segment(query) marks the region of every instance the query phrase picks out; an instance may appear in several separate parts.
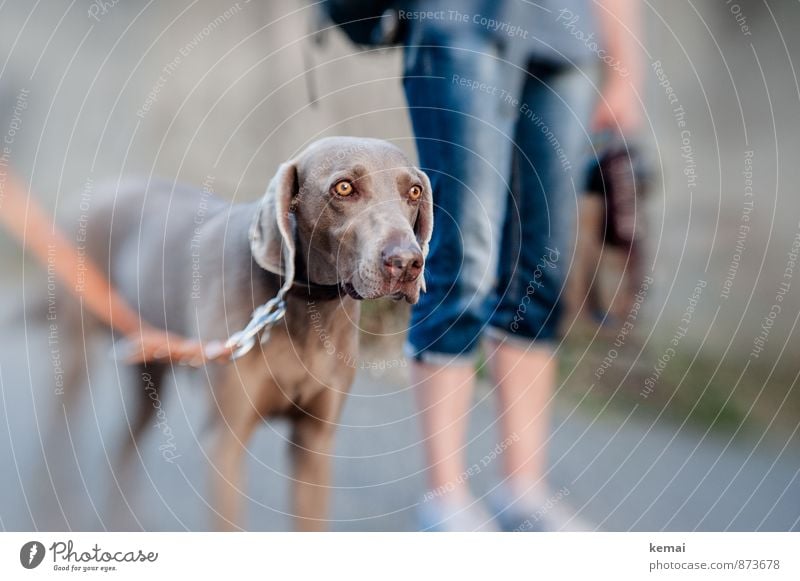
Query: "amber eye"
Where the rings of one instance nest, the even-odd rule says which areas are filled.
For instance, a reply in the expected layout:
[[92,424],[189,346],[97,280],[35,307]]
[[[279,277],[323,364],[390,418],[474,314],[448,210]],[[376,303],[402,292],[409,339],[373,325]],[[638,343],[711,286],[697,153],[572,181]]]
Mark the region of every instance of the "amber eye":
[[338,182],[333,186],[332,191],[335,194],[342,197],[346,197],[351,195],[354,190],[352,183],[346,180],[343,180]]
[[415,201],[421,197],[422,193],[422,188],[417,185],[413,185],[409,191],[408,195],[410,200]]

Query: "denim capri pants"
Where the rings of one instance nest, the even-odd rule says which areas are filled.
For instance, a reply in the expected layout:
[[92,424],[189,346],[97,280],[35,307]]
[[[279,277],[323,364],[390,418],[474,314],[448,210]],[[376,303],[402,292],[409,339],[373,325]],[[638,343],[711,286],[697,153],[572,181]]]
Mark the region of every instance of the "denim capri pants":
[[560,303],[572,254],[575,218],[590,140],[587,120],[596,94],[593,65],[549,62],[479,34],[455,35],[450,31],[422,24],[415,30],[405,50],[404,87],[416,140],[420,166],[431,178],[434,202],[434,230],[425,271],[427,290],[413,310],[406,351],[415,360],[436,363],[470,362],[483,334],[513,342],[526,349],[534,341],[548,343],[558,338]]

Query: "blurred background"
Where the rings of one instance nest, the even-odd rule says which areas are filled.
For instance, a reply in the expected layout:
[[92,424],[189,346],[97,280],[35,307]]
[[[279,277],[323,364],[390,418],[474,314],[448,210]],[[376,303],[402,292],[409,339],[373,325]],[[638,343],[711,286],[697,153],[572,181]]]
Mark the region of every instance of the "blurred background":
[[[800,84],[793,64],[800,54],[800,5],[778,1],[682,2],[645,3],[647,70],[645,146],[659,175],[641,213],[648,225],[643,270],[652,280],[630,336],[609,355],[620,325],[602,325],[577,311],[566,323],[551,452],[552,481],[566,490],[579,513],[606,530],[800,530],[800,391],[798,387],[800,281],[791,278],[800,230]],[[260,197],[278,164],[313,140],[326,135],[349,134],[390,139],[414,157],[414,145],[402,90],[399,49],[359,51],[335,29],[317,35],[313,9],[305,1],[109,1],[7,0],[0,4],[0,132],[3,136],[0,184],[9,166],[29,184],[34,196],[60,220],[75,216],[98,182],[131,174],[204,184],[226,199],[251,200]],[[58,378],[43,318],[26,318],[24,307],[41,301],[47,281],[43,267],[23,254],[16,241],[0,229],[0,530],[207,529],[206,397],[178,374],[177,386],[166,391],[164,407],[180,460],[166,464],[158,450],[163,434],[153,431],[141,445],[142,460],[126,486],[109,467],[125,417],[119,369],[107,356],[110,344],[92,346],[91,372],[79,416],[58,432],[59,447],[46,445],[51,428],[62,420]],[[363,361],[337,437],[332,524],[335,530],[411,530],[414,510],[425,490],[417,420],[405,376],[401,352],[406,309],[381,302],[366,305],[362,325]],[[247,528],[259,530],[288,529],[286,427],[275,421],[257,433],[248,462]],[[485,384],[476,395],[469,454],[477,462],[497,445],[491,388]],[[498,468],[490,463],[471,483],[479,493],[494,483]],[[666,77],[685,112],[686,127],[680,127],[664,87]],[[598,283],[609,296],[619,282],[611,270]],[[780,303],[765,340],[753,351],[765,321]],[[675,334],[681,334],[675,355],[663,360]],[[683,320],[689,305],[695,309],[688,325]]]

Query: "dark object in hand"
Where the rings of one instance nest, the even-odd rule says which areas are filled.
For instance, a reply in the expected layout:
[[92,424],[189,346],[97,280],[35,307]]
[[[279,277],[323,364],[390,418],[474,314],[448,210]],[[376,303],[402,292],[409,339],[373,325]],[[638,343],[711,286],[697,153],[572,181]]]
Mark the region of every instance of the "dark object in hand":
[[624,143],[620,140],[613,140],[604,146],[588,172],[586,191],[603,196],[605,204],[605,223],[600,235],[603,242],[616,247],[631,248],[636,240],[642,238],[644,233],[644,222],[641,216],[640,204],[652,184],[652,172],[645,161],[640,149],[634,145]]

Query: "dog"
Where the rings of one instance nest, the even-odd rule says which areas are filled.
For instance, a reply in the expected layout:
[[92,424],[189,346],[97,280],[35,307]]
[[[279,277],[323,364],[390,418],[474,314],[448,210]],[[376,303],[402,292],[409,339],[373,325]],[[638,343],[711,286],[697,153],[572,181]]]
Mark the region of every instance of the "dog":
[[[109,278],[145,321],[166,331],[207,342],[223,340],[247,326],[255,309],[285,290],[285,315],[247,352],[228,364],[206,364],[215,409],[212,484],[214,529],[238,529],[244,450],[255,429],[265,418],[286,417],[291,423],[291,457],[293,465],[293,513],[297,530],[325,529],[333,435],[355,371],[349,363],[357,354],[360,300],[389,297],[415,304],[425,288],[424,265],[433,226],[432,195],[429,177],[411,164],[400,148],[382,140],[350,137],[331,137],[317,141],[279,167],[262,199],[253,203],[231,203],[216,197],[209,188],[197,189],[168,182],[124,182],[90,212],[85,235],[91,257],[106,267]],[[145,391],[158,390],[169,365],[149,363],[134,370],[139,380],[140,408],[128,427],[134,449],[136,439],[151,422],[154,408]]]

